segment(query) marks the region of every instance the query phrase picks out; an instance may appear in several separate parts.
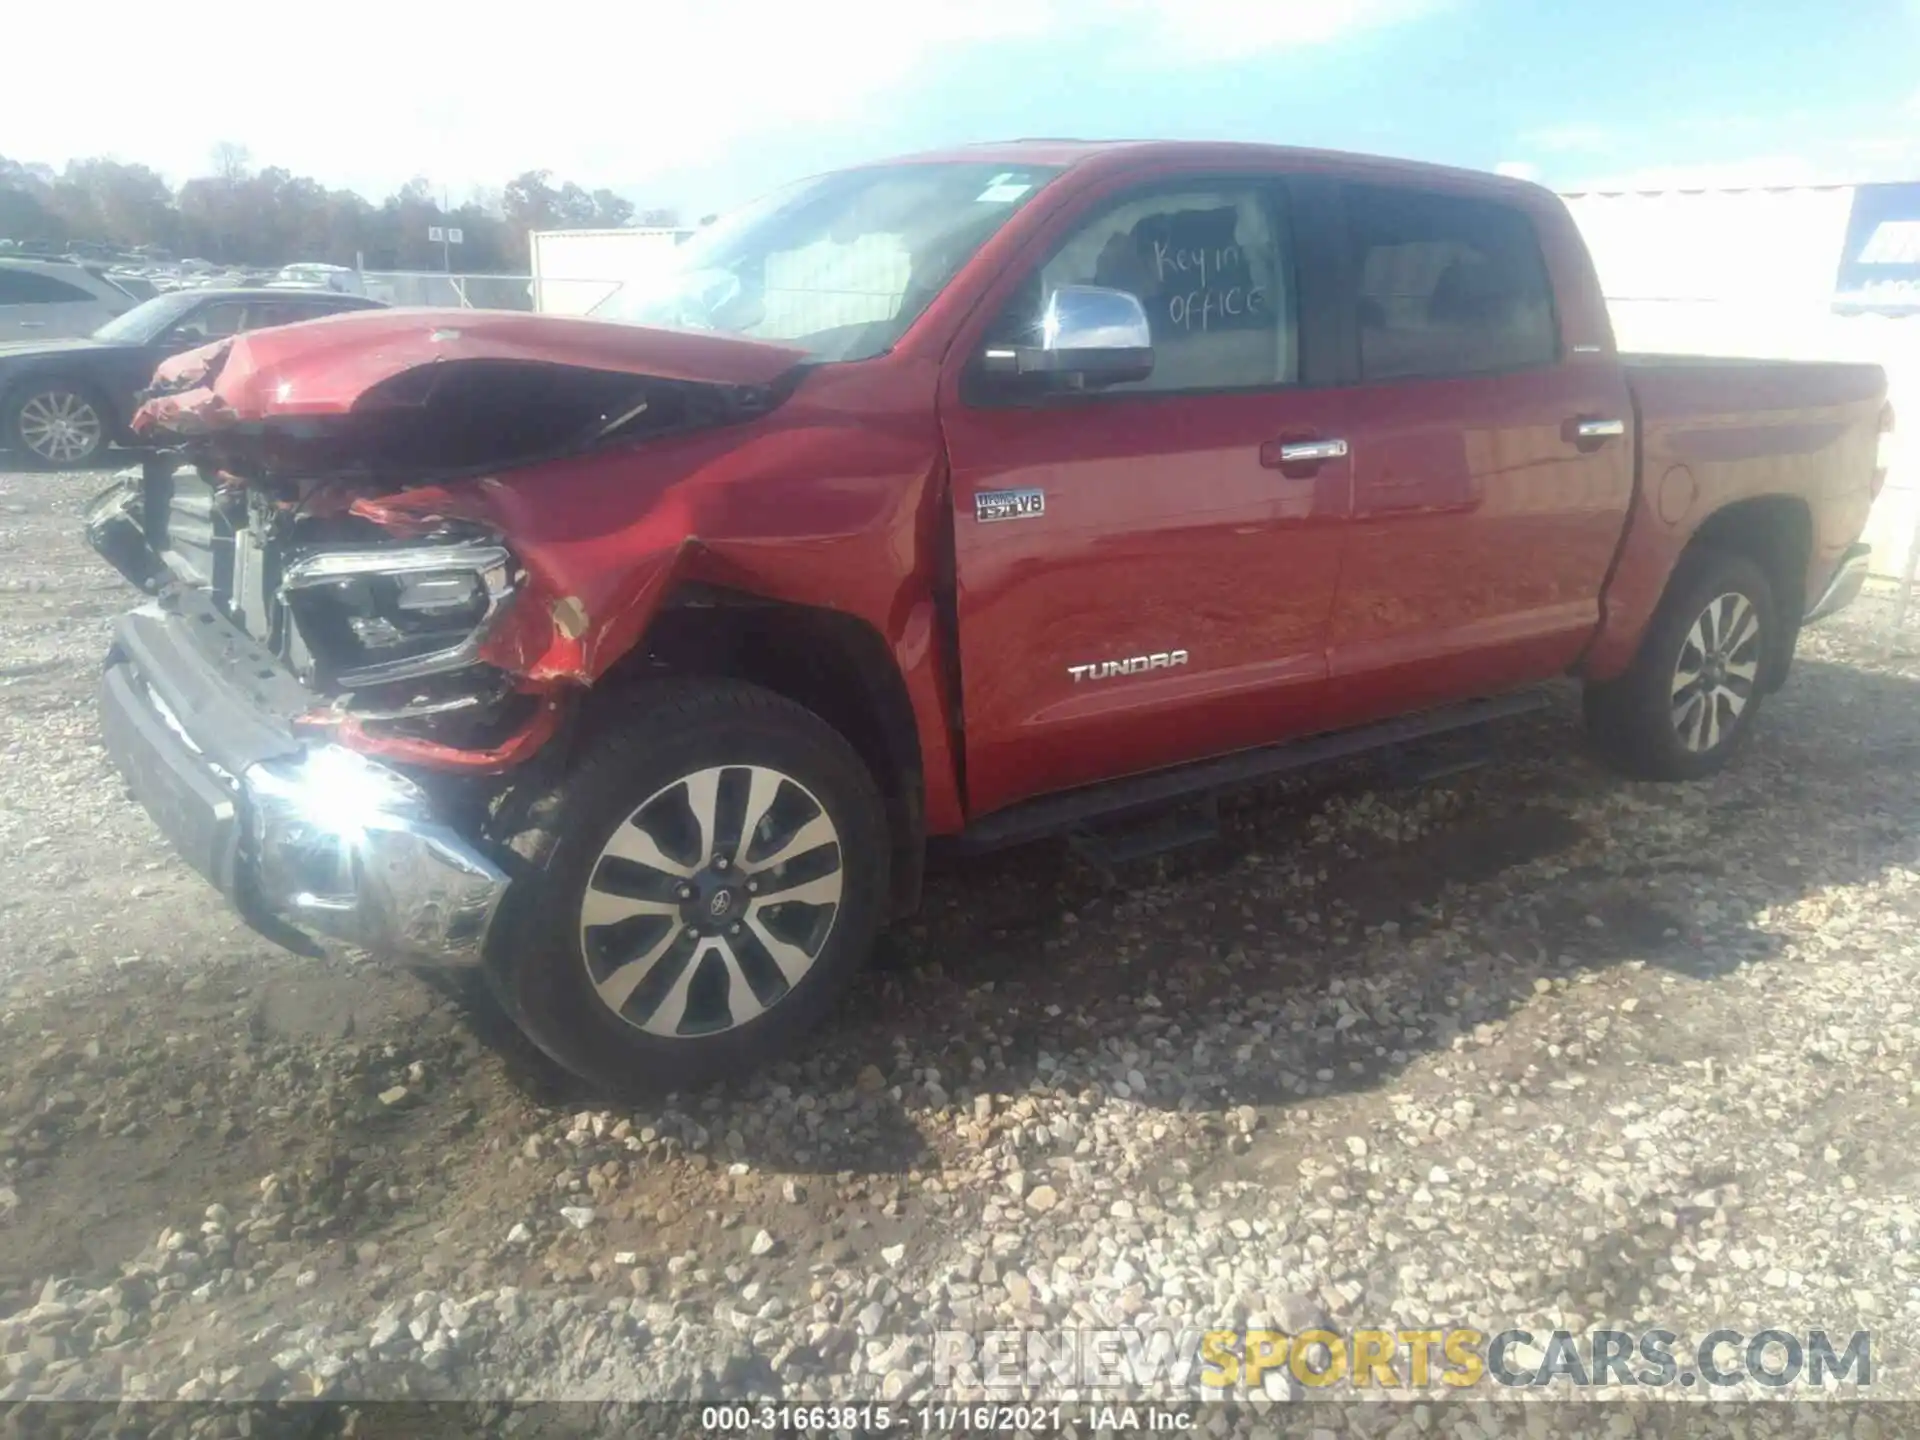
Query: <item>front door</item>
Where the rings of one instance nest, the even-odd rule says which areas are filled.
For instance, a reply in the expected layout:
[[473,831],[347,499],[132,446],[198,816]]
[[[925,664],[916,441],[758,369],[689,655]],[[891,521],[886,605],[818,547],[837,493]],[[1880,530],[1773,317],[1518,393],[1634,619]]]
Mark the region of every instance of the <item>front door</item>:
[[1326,679],[1326,642],[1350,480],[1345,454],[1303,459],[1297,446],[1342,435],[1337,392],[1301,386],[1294,258],[1283,185],[1254,177],[1159,183],[1093,200],[1036,264],[987,331],[987,344],[1025,340],[1052,289],[1075,283],[1130,290],[1146,304],[1156,358],[1152,377],[1090,395],[1012,395],[961,386],[942,407],[954,512],[967,797],[975,817],[1031,796],[1253,746],[1308,727]]

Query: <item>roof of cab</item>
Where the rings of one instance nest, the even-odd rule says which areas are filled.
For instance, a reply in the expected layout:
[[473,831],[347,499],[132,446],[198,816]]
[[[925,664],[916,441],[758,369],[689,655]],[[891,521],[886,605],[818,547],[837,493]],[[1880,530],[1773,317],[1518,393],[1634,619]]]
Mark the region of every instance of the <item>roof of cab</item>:
[[1418,161],[1327,150],[1247,142],[1120,139],[1026,138],[982,143],[895,157],[878,163],[973,162],[1040,165],[1067,168],[1125,166],[1168,161],[1203,166],[1295,164],[1309,169],[1362,175],[1385,182],[1416,184],[1423,180],[1442,180],[1535,195],[1548,192],[1533,182],[1487,172]]

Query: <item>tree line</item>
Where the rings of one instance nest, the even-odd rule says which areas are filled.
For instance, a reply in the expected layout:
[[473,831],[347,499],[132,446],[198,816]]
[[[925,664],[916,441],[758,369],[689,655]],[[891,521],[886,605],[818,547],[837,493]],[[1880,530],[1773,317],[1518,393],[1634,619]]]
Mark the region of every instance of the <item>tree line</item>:
[[527,171],[494,192],[476,193],[458,206],[446,206],[430,181],[418,177],[379,203],[277,167],[254,168],[244,147],[222,144],[213,155],[212,173],[187,180],[175,190],[152,168],[105,158],[72,159],[63,169],[0,157],[0,237],[61,247],[89,243],[123,250],[156,245],[177,258],[199,258],[225,265],[271,267],[298,262],[321,262],[383,270],[440,270],[443,245],[427,238],[430,226],[458,227],[464,240],[450,252],[454,271],[525,274],[529,267],[528,233],[534,230],[680,224],[672,209],[640,209],[608,189],[586,190],[545,170]]

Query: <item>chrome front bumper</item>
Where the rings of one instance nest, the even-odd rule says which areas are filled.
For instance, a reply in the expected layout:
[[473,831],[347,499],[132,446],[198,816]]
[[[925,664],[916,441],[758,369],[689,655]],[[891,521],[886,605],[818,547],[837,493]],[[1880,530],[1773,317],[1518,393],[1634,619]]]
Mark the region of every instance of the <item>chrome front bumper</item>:
[[1864,544],[1855,544],[1848,549],[1821,595],[1808,609],[1803,618],[1802,625],[1810,624],[1827,617],[1846,607],[1858,597],[1869,575],[1871,548]]
[[250,888],[272,913],[301,929],[321,933],[388,956],[448,964],[475,963],[508,878],[494,864],[434,817],[424,796],[405,777],[339,746],[311,746],[298,759],[255,764],[242,779],[248,825],[241,859],[251,865]]
[[107,748],[132,789],[172,844],[249,919],[274,938],[327,936],[391,958],[446,964],[477,962],[508,878],[492,861],[437,817],[426,793],[401,773],[336,745],[302,742],[288,721],[309,698],[271,658],[199,596],[175,594],[122,616],[102,684],[101,717]]

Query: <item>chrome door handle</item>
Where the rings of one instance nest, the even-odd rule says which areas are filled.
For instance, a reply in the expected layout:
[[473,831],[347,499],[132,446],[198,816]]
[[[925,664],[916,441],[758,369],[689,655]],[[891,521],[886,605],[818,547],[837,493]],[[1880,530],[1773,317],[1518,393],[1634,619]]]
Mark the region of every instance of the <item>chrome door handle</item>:
[[1343,439],[1324,439],[1283,443],[1278,448],[1278,459],[1281,464],[1300,464],[1344,458],[1349,454],[1348,442]]
[[1576,440],[1598,440],[1619,437],[1625,434],[1625,422],[1620,419],[1584,419],[1576,422],[1574,429]]

